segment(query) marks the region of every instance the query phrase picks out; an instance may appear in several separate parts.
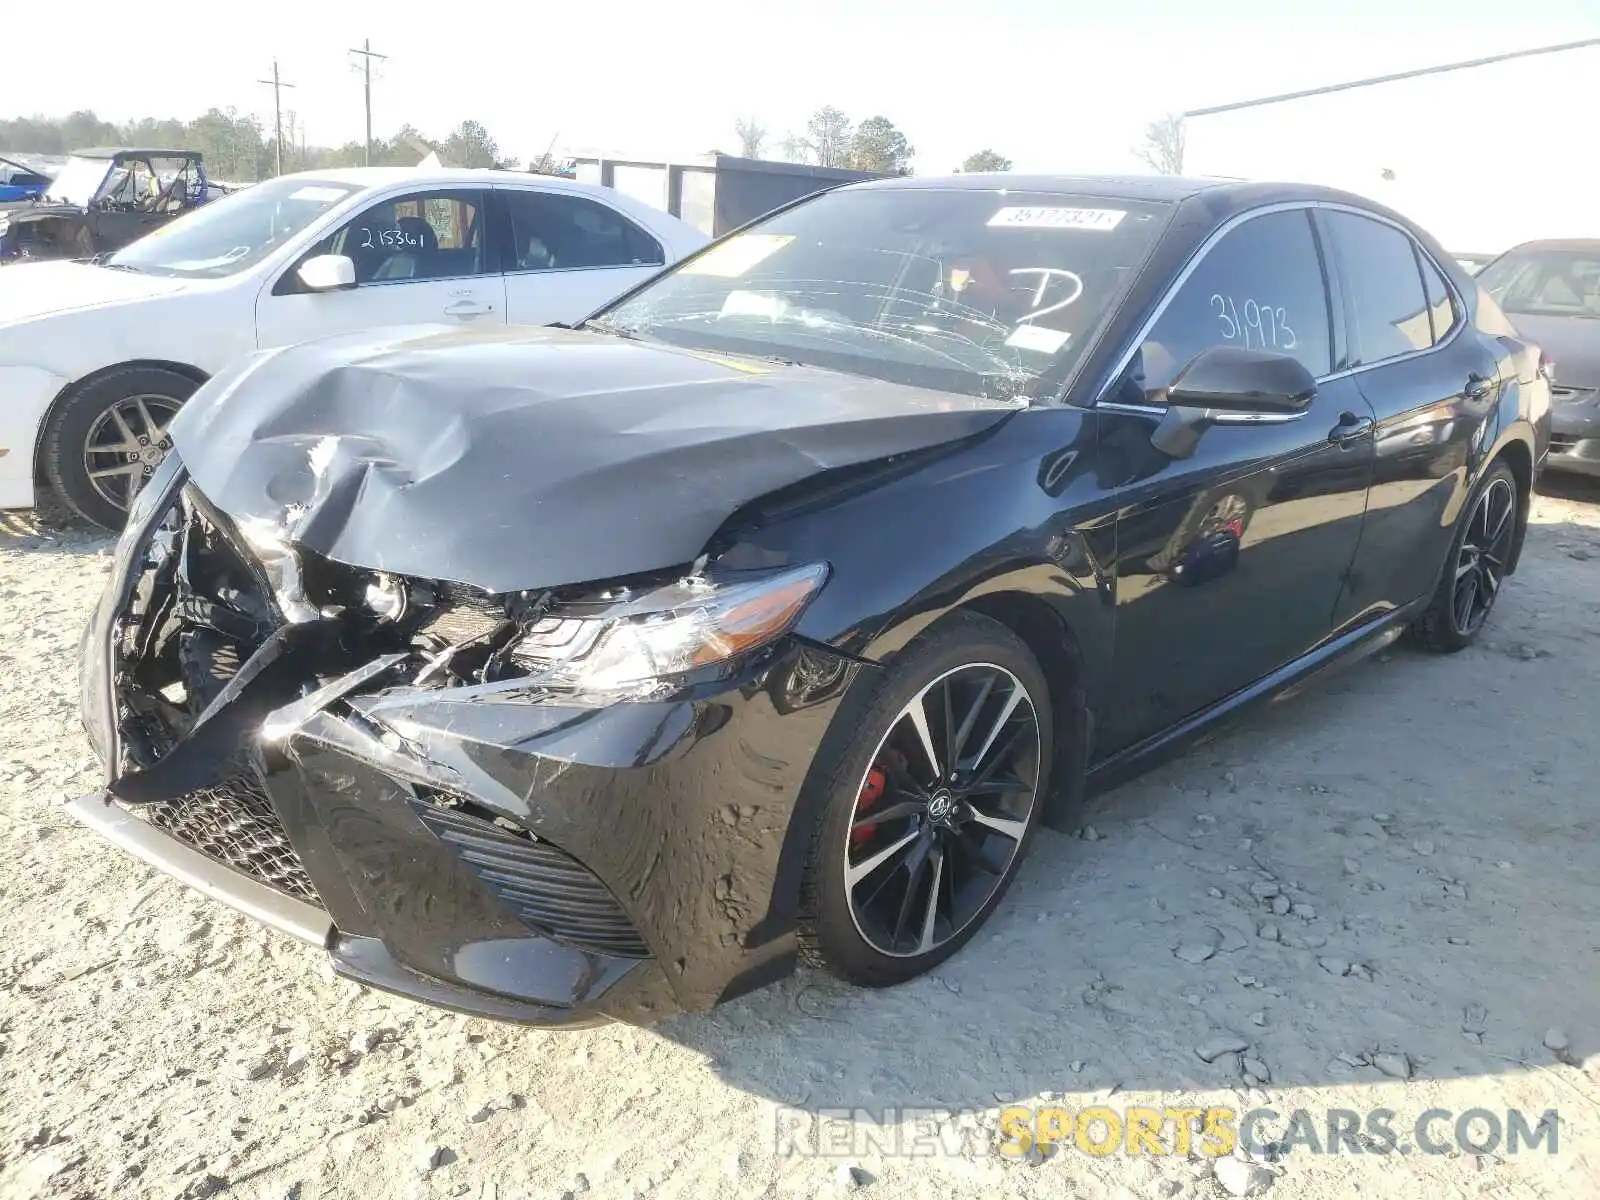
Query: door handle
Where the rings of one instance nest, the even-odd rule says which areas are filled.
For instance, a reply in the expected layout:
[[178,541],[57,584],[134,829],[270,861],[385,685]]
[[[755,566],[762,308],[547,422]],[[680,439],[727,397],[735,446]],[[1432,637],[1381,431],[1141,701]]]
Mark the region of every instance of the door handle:
[[483,315],[493,311],[493,306],[473,300],[463,299],[447,305],[443,311],[446,316],[463,317]]
[[1360,416],[1348,411],[1341,414],[1339,422],[1328,435],[1329,442],[1342,447],[1352,444],[1369,436],[1374,426],[1374,420],[1369,416]]
[[1474,400],[1483,399],[1489,392],[1493,382],[1491,378],[1472,372],[1468,377],[1462,394],[1467,398]]

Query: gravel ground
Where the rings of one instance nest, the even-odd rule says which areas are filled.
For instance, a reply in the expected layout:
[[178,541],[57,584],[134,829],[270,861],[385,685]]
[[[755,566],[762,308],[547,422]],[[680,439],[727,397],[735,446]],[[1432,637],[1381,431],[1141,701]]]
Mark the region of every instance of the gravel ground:
[[[0,899],[0,1196],[101,1197],[608,1197],[1205,1197],[1259,1190],[1290,1198],[1600,1195],[1599,844],[1591,791],[1600,727],[1590,708],[1600,667],[1600,490],[1565,484],[1538,500],[1524,563],[1478,647],[1444,660],[1396,649],[1344,673],[1094,803],[1077,838],[1046,833],[991,927],[934,976],[889,992],[862,992],[809,973],[720,1009],[657,1026],[548,1034],[440,1013],[333,979],[314,951],[262,930],[109,849],[55,809],[97,782],[76,714],[74,658],[80,629],[107,570],[109,542],[45,514],[0,516]],[[1064,1151],[1014,1162],[992,1152],[997,1114],[1013,1104],[1270,1107],[1280,1114],[1390,1108],[1401,1140],[1424,1109],[1558,1112],[1558,1152],[1314,1155],[1305,1142],[1245,1160]],[[942,1108],[885,1130],[830,1119],[827,1109]],[[937,1155],[890,1152],[931,1119]],[[827,1130],[838,1153],[809,1154]]]

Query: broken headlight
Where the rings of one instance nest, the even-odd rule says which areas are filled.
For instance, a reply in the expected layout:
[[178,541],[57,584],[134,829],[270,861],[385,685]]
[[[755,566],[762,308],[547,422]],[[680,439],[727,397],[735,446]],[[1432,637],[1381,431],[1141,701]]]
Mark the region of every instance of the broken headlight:
[[666,678],[724,662],[769,644],[789,631],[826,580],[827,566],[816,564],[777,572],[695,577],[595,606],[593,615],[545,615],[526,626],[510,649],[510,660],[544,684],[565,690],[612,693],[650,687]]

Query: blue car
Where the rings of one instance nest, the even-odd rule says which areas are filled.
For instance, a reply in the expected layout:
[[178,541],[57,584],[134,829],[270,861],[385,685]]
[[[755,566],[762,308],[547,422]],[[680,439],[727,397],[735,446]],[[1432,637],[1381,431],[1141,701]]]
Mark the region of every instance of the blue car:
[[28,200],[42,195],[50,183],[49,177],[17,161],[0,157],[0,203]]

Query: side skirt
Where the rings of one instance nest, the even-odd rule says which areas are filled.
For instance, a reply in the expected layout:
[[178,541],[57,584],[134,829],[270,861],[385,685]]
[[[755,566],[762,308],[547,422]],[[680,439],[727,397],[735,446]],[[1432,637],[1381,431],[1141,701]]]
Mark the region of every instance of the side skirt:
[[1427,606],[1432,592],[1367,624],[1330,639],[1279,670],[1174,725],[1092,766],[1088,771],[1085,790],[1088,795],[1103,793],[1173,758],[1227,722],[1265,704],[1289,699],[1320,679],[1392,644]]

